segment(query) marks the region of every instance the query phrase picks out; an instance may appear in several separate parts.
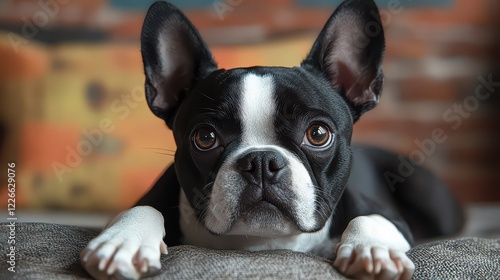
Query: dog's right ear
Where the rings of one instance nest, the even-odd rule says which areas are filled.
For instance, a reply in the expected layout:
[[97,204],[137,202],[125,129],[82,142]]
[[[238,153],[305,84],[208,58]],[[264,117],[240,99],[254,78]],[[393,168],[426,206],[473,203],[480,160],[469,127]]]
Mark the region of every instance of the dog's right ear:
[[179,105],[184,96],[195,83],[218,68],[209,50],[196,29],[181,11],[171,4],[159,1],[154,3],[148,10],[141,32],[141,50],[146,78],[145,85],[146,99],[150,108],[155,115],[165,120],[168,126],[172,128],[174,116]]

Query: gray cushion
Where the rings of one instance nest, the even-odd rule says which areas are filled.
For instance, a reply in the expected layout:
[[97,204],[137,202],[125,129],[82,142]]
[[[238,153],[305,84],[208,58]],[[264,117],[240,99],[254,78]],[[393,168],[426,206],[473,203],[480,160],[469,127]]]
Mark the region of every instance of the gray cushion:
[[[169,255],[162,255],[162,272],[151,279],[220,279],[251,278],[268,279],[275,278],[298,279],[345,279],[333,269],[330,261],[305,254],[285,250],[256,252],[207,250],[190,246],[169,247]],[[19,223],[16,228],[16,273],[8,272],[6,266],[8,245],[4,238],[10,233],[6,224],[0,225],[0,235],[5,240],[0,242],[0,260],[1,266],[0,279],[75,279],[90,278],[80,265],[79,254],[89,240],[95,236],[98,232],[77,227],[38,223]],[[454,240],[440,241],[417,246],[407,253],[416,265],[415,279],[500,279],[500,240],[472,238],[463,238]]]

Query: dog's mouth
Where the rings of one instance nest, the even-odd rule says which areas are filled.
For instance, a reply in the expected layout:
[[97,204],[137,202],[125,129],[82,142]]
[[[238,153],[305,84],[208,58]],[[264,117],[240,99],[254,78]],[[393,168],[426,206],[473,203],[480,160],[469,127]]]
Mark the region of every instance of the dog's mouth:
[[273,236],[280,236],[294,234],[300,232],[296,223],[284,210],[270,202],[265,200],[261,200],[241,210],[231,229],[225,235],[241,235],[264,236],[270,237]]
[[251,218],[260,217],[259,218],[264,216],[269,217],[272,219],[286,219],[286,215],[274,204],[265,200],[254,203],[254,204],[240,213],[240,219],[247,219]]

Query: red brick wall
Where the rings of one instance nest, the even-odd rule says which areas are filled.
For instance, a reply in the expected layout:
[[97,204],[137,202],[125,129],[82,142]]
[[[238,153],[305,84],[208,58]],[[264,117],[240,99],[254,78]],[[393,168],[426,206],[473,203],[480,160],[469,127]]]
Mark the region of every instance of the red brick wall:
[[[420,149],[415,142],[430,138],[434,129],[439,128],[444,130],[448,139],[443,144],[436,144],[436,151],[426,156],[425,164],[445,179],[461,201],[500,201],[500,150],[498,146],[500,138],[499,103],[500,85],[499,67],[500,32],[497,16],[500,9],[498,1],[481,0],[477,1],[455,0],[453,7],[440,9],[426,9],[404,10],[400,15],[393,15],[386,28],[387,52],[385,63],[386,85],[381,105],[362,119],[355,130],[355,139],[362,142],[373,143],[408,155]],[[490,97],[476,103],[475,90],[480,86],[479,77],[490,78],[498,85],[493,87]],[[465,113],[462,117],[456,110],[456,105],[463,105]],[[447,117],[456,119],[452,121],[445,119],[444,114],[449,110],[453,111]]]

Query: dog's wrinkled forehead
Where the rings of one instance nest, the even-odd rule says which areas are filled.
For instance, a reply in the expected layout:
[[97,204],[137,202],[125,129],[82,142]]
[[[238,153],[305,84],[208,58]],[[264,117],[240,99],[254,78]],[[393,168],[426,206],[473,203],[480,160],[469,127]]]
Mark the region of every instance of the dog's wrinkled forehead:
[[[312,120],[319,116],[327,118],[333,122],[337,129],[341,129],[353,122],[350,118],[349,109],[340,95],[336,94],[329,84],[301,68],[267,67],[252,67],[217,71],[198,83],[191,95],[186,98],[185,106],[190,108],[188,117],[194,118],[191,123],[193,127],[201,123],[207,123],[241,135],[241,143],[246,146],[277,145],[281,135],[280,130],[292,130],[299,129],[298,125],[309,125]],[[192,114],[194,109],[198,114]],[[182,108],[179,112],[185,112]]]
[[[246,146],[253,145],[264,145],[277,144],[273,125],[276,118],[277,101],[276,94],[276,81],[272,75],[265,73],[257,73],[240,69],[218,71],[200,82],[183,104],[189,110],[179,109],[180,115],[177,120],[185,125],[184,117],[191,119],[187,127],[194,128],[201,124],[207,124],[219,128],[219,133],[229,137],[238,135],[241,143]],[[183,114],[186,110],[190,114]]]

